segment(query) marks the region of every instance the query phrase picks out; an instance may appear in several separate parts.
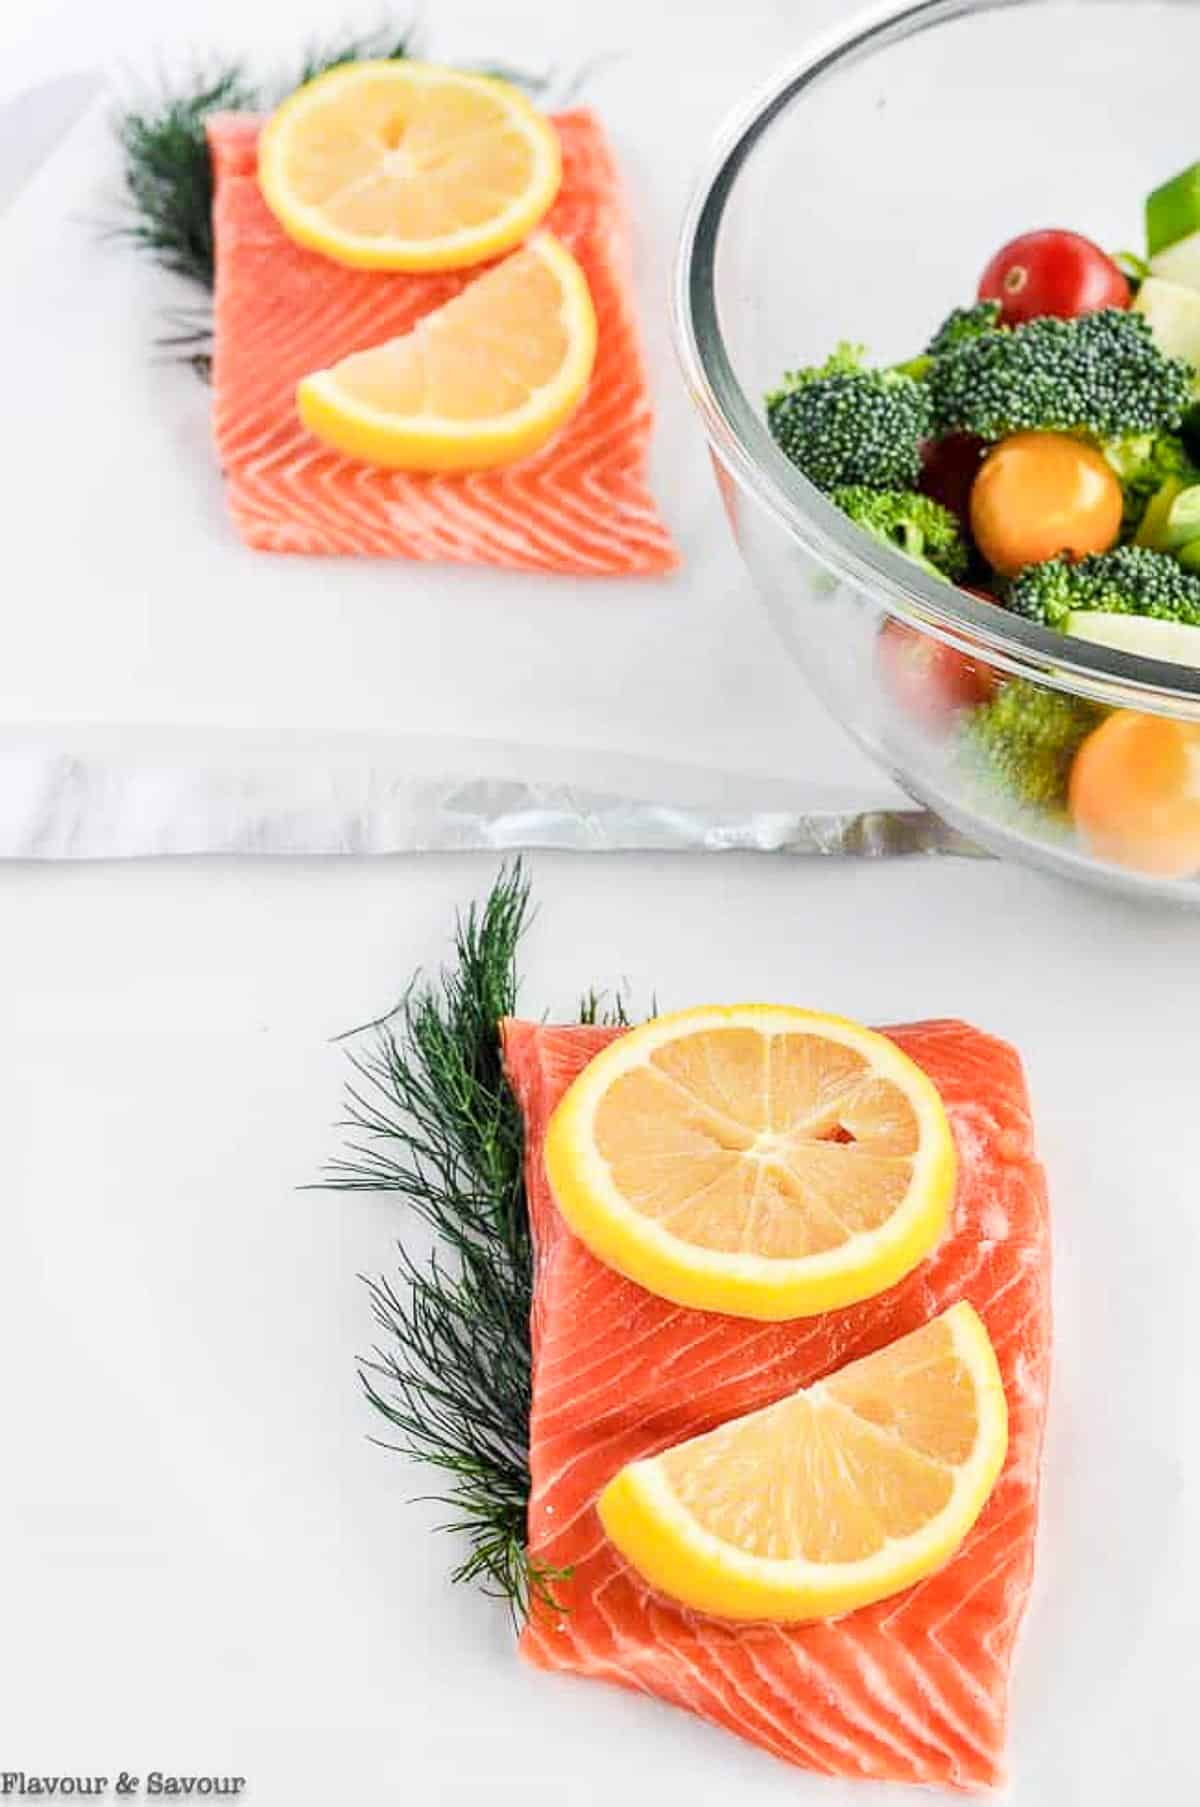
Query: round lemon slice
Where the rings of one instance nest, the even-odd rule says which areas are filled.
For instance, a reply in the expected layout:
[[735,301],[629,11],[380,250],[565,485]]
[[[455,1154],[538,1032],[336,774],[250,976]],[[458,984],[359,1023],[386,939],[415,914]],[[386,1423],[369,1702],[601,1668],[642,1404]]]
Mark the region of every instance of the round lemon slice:
[[259,137],[258,177],[265,200],[289,237],[343,264],[368,268],[417,271],[462,268],[498,256],[521,242],[542,219],[555,198],[561,181],[561,151],[555,128],[511,84],[495,79],[403,59],[350,63],[328,71],[294,92],[273,114]]
[[930,1251],[944,1229],[957,1175],[953,1140],[940,1096],[927,1076],[886,1037],[842,1019],[782,1006],[703,1007],[657,1018],[609,1045],[577,1077],[552,1116],[544,1151],[548,1177],[564,1218],[597,1257],[649,1290],[677,1303],[761,1320],[814,1315],[870,1296],[896,1283]]
[[730,1619],[810,1620],[842,1614],[899,1592],[941,1567],[956,1551],[979,1516],[1005,1461],[1008,1415],[1002,1381],[986,1328],[965,1301],[904,1338],[780,1402],[620,1471],[601,1493],[597,1506],[606,1534],[654,1589],[693,1608]]
[[596,320],[586,278],[573,256],[549,233],[538,233],[522,248],[480,276],[452,300],[424,317],[412,331],[302,379],[297,392],[298,413],[308,429],[334,448],[375,465],[424,472],[480,470],[529,456],[552,437],[579,404],[590,380],[596,349]]

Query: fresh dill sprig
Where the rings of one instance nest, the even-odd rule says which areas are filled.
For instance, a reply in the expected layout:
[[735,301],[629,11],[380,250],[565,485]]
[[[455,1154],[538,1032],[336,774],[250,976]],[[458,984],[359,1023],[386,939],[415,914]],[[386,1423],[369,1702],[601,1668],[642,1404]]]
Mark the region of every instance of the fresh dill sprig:
[[580,1000],[578,1020],[581,1025],[593,1026],[597,1025],[627,1027],[630,1021],[623,991],[612,993],[589,987]]
[[377,31],[354,36],[344,36],[320,45],[314,45],[307,51],[293,80],[282,87],[275,97],[276,102],[293,90],[333,68],[352,62],[367,60],[398,60],[416,55],[418,48],[418,31],[411,25],[398,33],[392,28],[385,26]]
[[[452,1571],[453,1581],[473,1581],[506,1601],[517,1625],[535,1602],[557,1610],[554,1586],[566,1573],[531,1561],[527,1547],[531,1381],[530,1319],[534,1258],[524,1181],[522,1118],[503,1071],[498,1025],[518,1004],[518,946],[530,918],[530,886],[519,861],[501,870],[485,902],[456,920],[453,961],[433,980],[416,979],[394,1012],[346,1036],[353,1075],[346,1092],[346,1153],[325,1168],[324,1184],[335,1189],[397,1192],[433,1230],[434,1251],[421,1262],[400,1242],[395,1276],[366,1280],[380,1341],[359,1369],[366,1396],[391,1427],[389,1445],[442,1473],[439,1499],[452,1513],[444,1528],[464,1537],[467,1551]],[[624,1026],[630,1021],[623,995],[588,990],[581,1001],[579,1021]]]
[[355,1075],[347,1090],[347,1152],[326,1169],[325,1184],[341,1189],[397,1191],[434,1231],[434,1255],[422,1265],[400,1244],[397,1276],[366,1281],[381,1341],[359,1371],[367,1396],[392,1429],[392,1446],[443,1473],[439,1497],[453,1512],[446,1527],[465,1536],[467,1551],[452,1573],[455,1580],[476,1581],[508,1602],[515,1621],[523,1620],[533,1599],[551,1603],[557,1574],[530,1562],[526,1547],[531,1366],[529,1321],[533,1282],[533,1254],[522,1170],[522,1126],[518,1106],[504,1079],[497,1025],[517,1004],[516,950],[529,916],[529,886],[519,862],[501,872],[482,908],[471,907],[456,925],[454,961],[433,982],[416,982],[392,1015],[356,1035],[366,1043],[349,1051]]
[[119,230],[167,269],[211,289],[215,267],[212,225],[213,180],[204,127],[206,117],[217,110],[254,108],[259,98],[238,67],[231,65],[208,77],[198,79],[189,91],[143,108],[133,108],[118,121],[117,132],[123,156],[125,189],[133,218]]
[[357,59],[398,59],[414,53],[414,32],[391,29],[348,37],[308,50],[292,80],[270,90],[253,81],[242,65],[233,61],[194,78],[191,85],[177,95],[166,94],[127,112],[115,124],[123,158],[125,190],[131,217],[116,230],[150,254],[163,267],[212,290],[216,264],[212,228],[213,180],[205,130],[207,116],[221,110],[263,110],[323,71]]
[[210,380],[213,355],[213,331],[211,309],[206,303],[197,306],[164,310],[163,317],[166,330],[158,336],[157,344],[164,361],[176,363],[189,363],[197,375],[206,382]]

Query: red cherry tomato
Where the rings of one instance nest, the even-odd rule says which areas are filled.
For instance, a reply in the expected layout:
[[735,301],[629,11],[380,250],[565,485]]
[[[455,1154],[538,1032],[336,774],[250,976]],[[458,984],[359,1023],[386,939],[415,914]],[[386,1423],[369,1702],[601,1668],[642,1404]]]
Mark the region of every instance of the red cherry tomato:
[[893,618],[882,625],[877,644],[877,660],[887,689],[905,714],[931,732],[946,732],[960,712],[992,697],[999,681],[996,673],[957,650]]
[[1078,234],[1062,230],[1042,230],[1025,234],[1002,247],[987,265],[978,287],[978,299],[995,299],[1002,304],[1001,320],[1012,327],[1040,316],[1070,318],[1107,308],[1128,308],[1131,300],[1130,284],[1115,262],[1097,245]]
[[953,512],[965,526],[968,522],[970,492],[987,447],[984,442],[970,435],[955,433],[931,442],[925,447],[919,487],[922,492]]

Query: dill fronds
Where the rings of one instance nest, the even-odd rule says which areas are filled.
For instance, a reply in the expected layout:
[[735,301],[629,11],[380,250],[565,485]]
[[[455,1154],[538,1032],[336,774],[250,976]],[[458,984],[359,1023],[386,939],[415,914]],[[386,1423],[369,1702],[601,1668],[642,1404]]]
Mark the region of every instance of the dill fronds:
[[118,230],[168,270],[212,289],[214,270],[212,219],[213,181],[203,122],[211,112],[255,107],[259,98],[237,66],[228,66],[209,78],[199,79],[189,91],[128,112],[116,124],[123,157],[125,190],[133,218]]
[[524,1189],[521,1114],[503,1076],[498,1025],[517,1005],[517,948],[531,911],[528,882],[519,863],[502,870],[482,908],[472,907],[457,921],[453,960],[434,981],[416,981],[393,1014],[357,1033],[348,1054],[355,1073],[347,1089],[346,1152],[326,1168],[325,1185],[346,1190],[395,1191],[426,1221],[434,1235],[434,1255],[420,1263],[400,1243],[395,1277],[366,1280],[380,1340],[359,1371],[366,1395],[391,1428],[390,1446],[441,1472],[437,1496],[451,1511],[445,1527],[464,1538],[467,1551],[452,1572],[454,1581],[472,1581],[507,1601],[515,1623],[522,1621],[534,1600],[551,1605],[557,1574],[530,1562],[526,1546],[531,1361],[529,1320],[533,1285],[533,1250]]

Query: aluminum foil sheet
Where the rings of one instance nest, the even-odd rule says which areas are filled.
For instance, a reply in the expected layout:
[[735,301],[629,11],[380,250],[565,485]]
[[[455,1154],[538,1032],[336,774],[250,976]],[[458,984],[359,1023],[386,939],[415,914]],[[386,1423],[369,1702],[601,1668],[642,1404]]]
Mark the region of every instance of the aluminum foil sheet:
[[623,757],[501,747],[485,743],[413,741],[233,744],[208,733],[169,730],[61,730],[0,731],[0,858],[87,859],[207,854],[352,856],[485,850],[748,852],[878,859],[923,854],[976,855],[978,850],[929,812],[915,807],[869,807],[852,795]]

